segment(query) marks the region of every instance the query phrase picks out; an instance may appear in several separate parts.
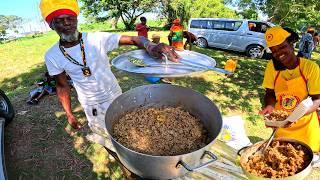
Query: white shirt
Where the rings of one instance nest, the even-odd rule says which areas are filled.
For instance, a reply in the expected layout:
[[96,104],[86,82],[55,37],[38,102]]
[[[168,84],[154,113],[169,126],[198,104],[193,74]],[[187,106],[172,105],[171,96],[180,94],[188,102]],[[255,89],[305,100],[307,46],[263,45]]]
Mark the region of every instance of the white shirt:
[[[82,70],[83,67],[72,63],[62,53],[59,48],[59,44],[57,43],[46,52],[45,60],[48,71],[51,76],[57,75],[65,71],[71,78],[73,80],[74,86],[77,92],[79,102],[83,105],[92,105],[102,103],[107,101],[111,101],[121,93],[121,89],[114,75],[111,70],[109,60],[106,53],[114,49],[118,48],[120,35],[101,32],[96,32],[94,33],[82,33],[87,64],[91,71],[92,75],[88,77],[84,77]],[[70,56],[81,64],[83,63],[80,46],[80,44],[69,48],[65,48],[65,50]]]

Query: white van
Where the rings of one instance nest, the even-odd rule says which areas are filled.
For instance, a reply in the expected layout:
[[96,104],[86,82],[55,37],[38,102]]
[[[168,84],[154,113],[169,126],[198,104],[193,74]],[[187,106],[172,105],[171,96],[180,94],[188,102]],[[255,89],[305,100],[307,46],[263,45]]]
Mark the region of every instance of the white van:
[[262,57],[265,49],[268,54],[270,51],[266,46],[264,38],[264,34],[267,29],[274,26],[272,23],[262,21],[250,20],[235,19],[213,18],[191,18],[189,21],[188,31],[194,34],[198,37],[197,45],[204,48],[208,46],[242,52],[244,52],[250,57]]

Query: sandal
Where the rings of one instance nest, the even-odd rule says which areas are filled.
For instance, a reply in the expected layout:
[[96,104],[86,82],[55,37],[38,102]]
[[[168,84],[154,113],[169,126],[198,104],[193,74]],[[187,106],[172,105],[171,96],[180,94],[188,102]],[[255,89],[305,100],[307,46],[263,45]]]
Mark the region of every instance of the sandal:
[[27,104],[30,105],[36,105],[40,102],[36,99],[31,100],[27,101]]
[[36,105],[40,102],[39,101],[38,99],[33,99],[35,100],[32,100],[34,104],[35,105]]
[[32,100],[28,100],[26,103],[29,105],[33,105],[33,104]]

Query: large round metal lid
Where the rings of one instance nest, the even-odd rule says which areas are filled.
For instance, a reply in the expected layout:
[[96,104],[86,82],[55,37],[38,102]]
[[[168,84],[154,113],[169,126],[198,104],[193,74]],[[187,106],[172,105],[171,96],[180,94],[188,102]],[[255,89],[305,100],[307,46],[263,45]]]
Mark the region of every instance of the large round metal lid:
[[[177,77],[186,76],[197,73],[205,71],[207,69],[193,66],[190,66],[179,63],[176,63],[169,61],[166,62],[152,57],[144,50],[136,50],[128,52],[118,56],[112,60],[112,65],[118,69],[132,73],[142,74],[146,76],[161,77]],[[216,67],[216,61],[212,58],[203,54],[191,51],[184,50],[186,51],[176,51],[183,59],[188,61],[195,62],[207,66],[211,66]],[[138,66],[130,61],[133,59],[138,59],[143,61],[146,66],[144,67]]]

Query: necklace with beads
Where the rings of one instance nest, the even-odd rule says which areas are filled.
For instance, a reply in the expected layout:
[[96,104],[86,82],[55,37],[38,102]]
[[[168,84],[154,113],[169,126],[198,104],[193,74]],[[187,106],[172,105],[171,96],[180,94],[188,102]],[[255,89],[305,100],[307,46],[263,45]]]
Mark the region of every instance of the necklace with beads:
[[59,43],[59,48],[62,53],[65,57],[67,59],[72,63],[74,64],[82,67],[81,69],[83,73],[84,76],[87,77],[91,76],[91,71],[89,67],[87,65],[86,57],[84,48],[84,43],[82,37],[82,32],[80,35],[80,47],[82,58],[83,64],[81,64],[72,57],[66,52],[64,48],[61,44],[61,40]]

